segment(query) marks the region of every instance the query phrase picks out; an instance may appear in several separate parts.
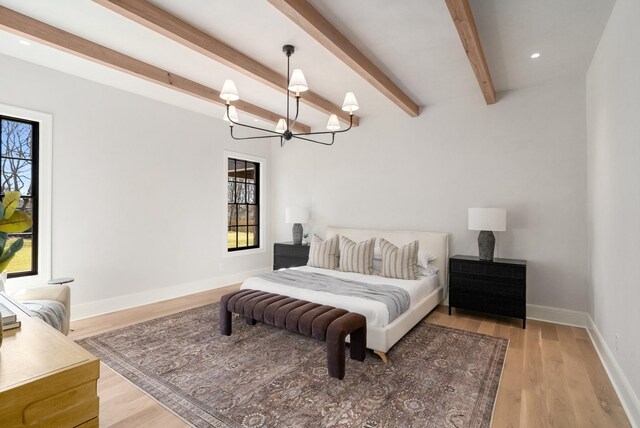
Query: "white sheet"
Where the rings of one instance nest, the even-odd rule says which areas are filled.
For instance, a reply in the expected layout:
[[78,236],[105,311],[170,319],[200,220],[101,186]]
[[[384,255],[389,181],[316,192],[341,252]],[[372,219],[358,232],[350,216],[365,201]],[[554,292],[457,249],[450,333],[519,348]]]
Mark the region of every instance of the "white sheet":
[[[241,289],[252,289],[284,295],[300,299],[341,308],[364,315],[369,325],[383,327],[389,323],[389,313],[385,304],[377,301],[356,297],[337,295],[325,292],[302,289],[272,282],[256,277],[250,277],[242,284]],[[369,275],[303,266],[294,269],[328,275],[344,279],[368,283],[392,285],[402,288],[408,292],[410,297],[411,307],[432,292],[438,287],[438,277],[436,273],[429,276],[423,276],[416,280],[405,280],[388,278],[375,275]]]

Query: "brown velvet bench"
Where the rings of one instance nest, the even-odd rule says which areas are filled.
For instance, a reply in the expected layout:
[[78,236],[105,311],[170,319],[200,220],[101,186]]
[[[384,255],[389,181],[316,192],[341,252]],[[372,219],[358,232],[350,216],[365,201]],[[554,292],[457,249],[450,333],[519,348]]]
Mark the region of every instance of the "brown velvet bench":
[[220,307],[220,331],[222,335],[231,336],[232,328],[232,313],[236,313],[245,319],[247,324],[254,325],[258,321],[320,340],[327,340],[327,356],[329,376],[343,379],[345,375],[345,337],[350,334],[350,357],[355,360],[364,361],[366,354],[366,320],[363,315],[330,306],[318,304],[281,295],[248,289],[242,289],[225,295],[221,298]]

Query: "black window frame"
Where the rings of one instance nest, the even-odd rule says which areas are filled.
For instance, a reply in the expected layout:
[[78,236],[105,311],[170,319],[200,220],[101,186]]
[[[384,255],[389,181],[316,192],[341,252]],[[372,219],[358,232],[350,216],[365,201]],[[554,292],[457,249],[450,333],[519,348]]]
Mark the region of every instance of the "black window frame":
[[[21,195],[22,200],[31,199],[33,224],[31,232],[19,233],[11,233],[10,236],[20,236],[25,237],[31,235],[32,239],[32,256],[31,270],[27,271],[13,272],[8,273],[7,278],[14,278],[38,275],[39,220],[39,177],[40,161],[39,157],[40,141],[40,122],[4,115],[0,115],[0,131],[3,120],[24,123],[32,126],[32,136],[31,159],[21,158],[17,158],[3,155],[0,147],[0,168],[2,168],[4,159],[19,159],[31,162],[31,195]],[[4,175],[0,174],[0,197],[4,198]]]
[[[262,166],[260,161],[235,156],[227,156],[226,168],[227,192],[227,252],[235,252],[260,248],[260,237],[261,225],[260,218],[261,208],[260,204],[261,186],[261,170]],[[255,180],[254,178],[255,191],[254,204],[247,201],[238,202],[236,191],[238,183],[246,186],[246,182],[242,181],[238,181],[238,162],[245,163],[245,174],[247,170],[246,165],[253,164],[255,171]],[[239,205],[247,205],[246,218],[246,224],[239,224]],[[247,227],[247,245],[243,246],[239,246],[241,232],[238,230],[243,227]],[[228,240],[229,233],[235,227],[236,247],[229,247]],[[250,228],[254,228],[253,245],[249,245],[248,235]],[[250,224],[249,206],[254,206],[254,222]],[[230,201],[229,193],[230,191],[230,184],[233,184],[234,193],[233,202]],[[235,223],[233,223],[229,213],[230,206],[235,212]],[[230,161],[234,161],[233,180],[231,174],[231,170],[229,167]],[[247,193],[245,188],[245,200]]]

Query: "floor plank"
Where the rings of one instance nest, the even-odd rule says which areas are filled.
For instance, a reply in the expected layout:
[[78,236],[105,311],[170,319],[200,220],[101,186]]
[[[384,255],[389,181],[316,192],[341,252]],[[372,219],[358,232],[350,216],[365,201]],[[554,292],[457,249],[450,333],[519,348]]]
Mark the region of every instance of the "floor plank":
[[[520,320],[456,310],[449,317],[446,306],[438,306],[422,321],[509,339],[509,344],[493,417],[493,427],[630,427],[629,422],[585,329],[552,324],[532,320],[528,321],[526,330],[521,328]],[[101,377],[98,384],[98,393],[100,397],[100,425],[107,427],[185,427],[185,423],[107,366],[101,363]],[[237,285],[73,322],[70,337],[79,339],[218,301],[225,293],[238,288]]]

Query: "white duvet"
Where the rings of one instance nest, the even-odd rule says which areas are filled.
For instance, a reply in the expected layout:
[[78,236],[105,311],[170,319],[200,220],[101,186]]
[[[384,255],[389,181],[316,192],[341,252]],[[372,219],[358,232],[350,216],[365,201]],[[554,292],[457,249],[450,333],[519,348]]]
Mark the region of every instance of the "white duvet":
[[[303,289],[276,283],[257,277],[250,277],[242,284],[241,289],[253,289],[292,297],[317,303],[341,308],[364,315],[369,325],[383,327],[389,323],[389,313],[385,304],[374,300],[356,297],[338,295],[330,293]],[[328,275],[340,278],[361,282],[396,286],[408,291],[410,298],[411,306],[433,292],[438,286],[438,279],[437,274],[422,276],[415,280],[405,280],[388,278],[375,275],[368,275],[303,266],[294,269]]]

